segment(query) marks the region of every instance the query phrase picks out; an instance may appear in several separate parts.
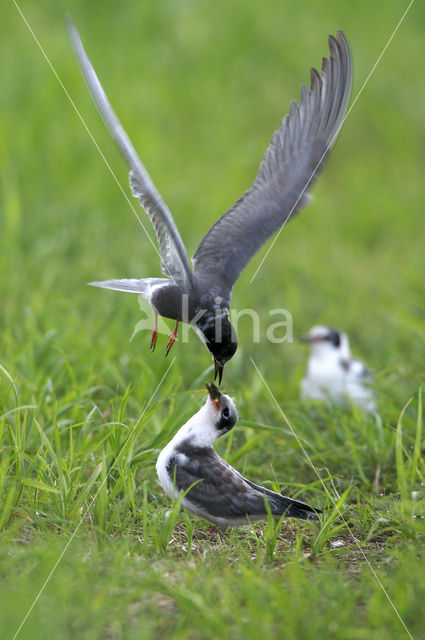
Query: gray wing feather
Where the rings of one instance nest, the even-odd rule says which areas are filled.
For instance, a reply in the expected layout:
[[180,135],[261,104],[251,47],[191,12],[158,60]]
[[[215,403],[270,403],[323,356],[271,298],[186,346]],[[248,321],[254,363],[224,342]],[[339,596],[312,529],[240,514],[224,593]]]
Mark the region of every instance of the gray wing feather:
[[68,16],[68,25],[71,42],[82,72],[93,100],[101,115],[110,133],[118,146],[131,169],[130,174],[130,185],[134,196],[138,198],[142,206],[149,216],[154,228],[158,240],[161,259],[161,267],[165,275],[173,278],[185,290],[189,289],[192,278],[192,274],[185,247],[181,238],[170,211],[162,199],[111,106],[91,63],[84,49],[78,32]]
[[244,478],[213,451],[211,451],[201,465],[198,458],[187,458],[183,460],[179,457],[175,460],[176,488],[180,491],[185,491],[195,483],[186,496],[188,500],[213,516],[220,517],[238,517],[248,515],[267,515],[263,495],[267,496],[272,513],[281,514],[285,510],[285,506],[282,508],[284,498],[267,490],[259,491],[256,486],[246,482]]
[[192,259],[195,275],[201,278],[215,276],[217,281],[231,288],[246,264],[266,240],[290,217],[305,207],[311,197],[307,192],[317,177],[340,129],[348,105],[352,81],[352,68],[350,51],[344,35],[340,30],[335,37],[329,36],[330,59],[324,58],[320,75],[315,69],[311,70],[310,90],[303,84],[299,103],[292,101],[290,110],[275,133],[261,163],[253,185],[211,228],[202,240]]
[[[323,512],[319,509],[311,507],[305,503],[293,499],[280,494],[279,497],[280,503],[285,505],[284,509],[289,507],[288,515],[297,517],[317,519],[316,514]],[[264,494],[269,498],[271,497],[276,499],[277,494],[273,491],[256,484],[244,478],[244,481],[252,488]]]

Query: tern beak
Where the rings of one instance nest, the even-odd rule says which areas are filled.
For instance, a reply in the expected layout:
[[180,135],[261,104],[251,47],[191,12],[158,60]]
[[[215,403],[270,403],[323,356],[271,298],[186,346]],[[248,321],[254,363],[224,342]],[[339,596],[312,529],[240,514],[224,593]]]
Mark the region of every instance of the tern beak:
[[211,400],[214,404],[217,411],[221,410],[220,409],[220,398],[222,394],[221,393],[217,387],[212,383],[208,383],[210,384],[206,384],[207,389]]
[[313,340],[313,338],[309,335],[311,334],[299,334],[298,336],[298,340],[304,342],[312,342]]
[[326,339],[320,336],[313,336],[309,334],[302,334],[298,335],[298,340],[311,344],[315,344],[324,342]]
[[214,382],[216,379],[218,375],[218,381],[220,386],[222,380],[223,370],[224,367],[219,365],[217,361],[218,360],[214,360],[215,366],[215,371]]

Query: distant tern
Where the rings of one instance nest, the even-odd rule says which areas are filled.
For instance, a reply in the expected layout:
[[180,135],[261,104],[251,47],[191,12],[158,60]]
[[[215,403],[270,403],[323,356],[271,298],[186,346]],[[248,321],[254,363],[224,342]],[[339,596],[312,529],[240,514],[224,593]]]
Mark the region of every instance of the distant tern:
[[[274,134],[262,160],[254,183],[225,214],[220,217],[202,239],[192,259],[193,271],[190,266],[185,247],[171,213],[158,192],[112,108],[89,59],[86,54],[77,31],[69,18],[69,31],[74,50],[90,93],[108,129],[118,146],[130,168],[130,185],[133,196],[137,198],[150,218],[157,236],[162,270],[167,278],[117,279],[89,283],[95,286],[141,294],[152,304],[155,314],[175,320],[175,326],[168,343],[167,355],[177,336],[179,321],[187,322],[193,326],[213,356],[216,376],[221,381],[223,367],[233,356],[237,348],[237,338],[228,316],[233,286],[244,267],[265,241],[291,217],[305,207],[311,198],[309,191],[317,177],[341,127],[348,104],[352,81],[352,66],[349,46],[342,31],[328,37],[330,58],[323,58],[321,73],[312,68],[310,88],[302,84],[299,103],[292,101],[288,115],[284,117],[278,130]],[[157,328],[155,323],[150,349],[156,348]]]
[[310,344],[310,355],[305,376],[301,383],[301,398],[305,400],[310,399],[329,400],[339,404],[351,404],[365,410],[372,412],[376,410],[375,397],[370,385],[372,381],[372,375],[361,361],[352,358],[347,335],[343,332],[331,327],[321,326],[315,326],[305,335],[300,338]]
[[234,403],[228,395],[222,394],[213,383],[207,385],[209,395],[203,407],[179,429],[176,434],[159,455],[156,466],[159,481],[168,496],[176,498],[180,492],[184,492],[190,489],[183,499],[182,504],[188,511],[224,528],[246,525],[251,521],[267,519],[266,499],[273,515],[278,518],[284,514],[296,518],[318,520],[319,510],[255,484],[244,477],[215,452],[213,445],[216,439],[231,430],[237,422],[238,414]]

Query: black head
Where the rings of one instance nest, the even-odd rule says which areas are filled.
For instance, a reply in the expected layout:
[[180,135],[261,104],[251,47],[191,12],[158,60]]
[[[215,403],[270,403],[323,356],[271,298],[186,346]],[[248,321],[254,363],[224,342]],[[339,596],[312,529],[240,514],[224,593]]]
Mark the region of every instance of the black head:
[[213,355],[215,366],[215,379],[219,376],[219,384],[221,384],[222,375],[224,366],[234,355],[237,349],[237,340],[236,333],[230,322],[228,316],[220,318],[214,318],[210,321],[198,326],[198,328],[204,337],[206,346]]
[[206,384],[209,395],[209,400],[212,404],[215,418],[214,422],[216,430],[219,432],[217,437],[223,435],[232,429],[238,420],[238,414],[234,403],[230,397],[221,393],[219,389],[212,383]]

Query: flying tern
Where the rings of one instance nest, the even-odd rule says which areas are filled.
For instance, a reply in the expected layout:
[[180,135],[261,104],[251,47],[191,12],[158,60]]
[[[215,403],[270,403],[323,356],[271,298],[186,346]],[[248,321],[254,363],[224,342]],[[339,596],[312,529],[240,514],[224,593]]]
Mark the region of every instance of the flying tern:
[[[352,83],[352,66],[349,46],[342,31],[328,37],[330,58],[323,58],[321,72],[311,68],[310,88],[302,84],[299,102],[292,101],[289,111],[274,134],[262,160],[256,177],[252,185],[227,212],[218,219],[202,239],[192,258],[193,271],[190,266],[185,246],[170,211],[155,187],[149,175],[111,106],[83,46],[77,30],[69,18],[69,33],[75,53],[90,93],[108,129],[130,168],[130,185],[133,196],[137,198],[151,220],[157,237],[162,270],[166,278],[116,279],[89,283],[95,286],[144,295],[157,314],[175,320],[175,326],[167,344],[167,355],[177,336],[178,326],[181,321],[192,324],[212,355],[220,383],[224,366],[233,356],[237,348],[237,337],[229,319],[229,309],[233,287],[242,270],[266,240],[290,218],[306,206],[311,198],[309,193],[339,132],[347,109]],[[153,351],[157,340],[156,321],[150,346]]]

